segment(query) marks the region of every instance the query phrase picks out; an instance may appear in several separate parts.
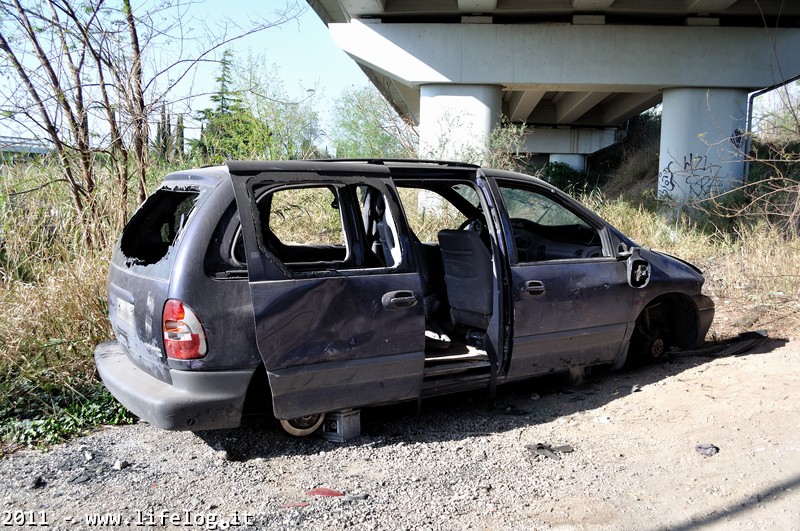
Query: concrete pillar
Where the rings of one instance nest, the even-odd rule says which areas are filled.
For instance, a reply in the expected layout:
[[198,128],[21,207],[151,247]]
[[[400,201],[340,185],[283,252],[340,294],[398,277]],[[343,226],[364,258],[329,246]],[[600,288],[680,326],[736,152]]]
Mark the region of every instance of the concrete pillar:
[[569,166],[573,169],[579,172],[584,172],[586,168],[586,156],[581,154],[549,154],[549,160],[551,163],[560,162]]
[[489,149],[489,135],[493,128],[499,123],[501,115],[501,87],[496,85],[427,84],[420,87],[420,158],[462,160],[480,163]]
[[742,184],[743,174],[743,133],[746,127],[746,112],[748,93],[745,89],[714,89],[678,88],[663,90],[662,124],[660,149],[658,194],[660,198],[673,201],[678,205],[686,205],[698,200],[706,199],[732,189]]

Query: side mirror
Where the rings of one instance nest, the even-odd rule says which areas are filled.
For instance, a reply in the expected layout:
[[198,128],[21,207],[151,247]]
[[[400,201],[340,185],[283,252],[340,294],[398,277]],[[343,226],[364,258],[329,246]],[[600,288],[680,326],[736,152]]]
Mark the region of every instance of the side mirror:
[[626,260],[626,275],[629,285],[634,288],[643,288],[648,285],[651,275],[651,264],[645,260],[640,255],[640,248],[635,247],[625,251],[626,257],[622,258],[623,252],[618,253],[618,260]]

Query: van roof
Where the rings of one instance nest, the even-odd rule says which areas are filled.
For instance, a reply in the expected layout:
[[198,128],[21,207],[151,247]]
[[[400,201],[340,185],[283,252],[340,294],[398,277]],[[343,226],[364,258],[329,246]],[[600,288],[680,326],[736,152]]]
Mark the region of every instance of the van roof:
[[[231,160],[222,165],[183,170],[170,173],[165,180],[193,181],[199,184],[205,181],[210,184],[225,179],[230,175],[247,176],[271,171],[280,172],[324,172],[330,174],[352,172],[388,176],[401,179],[406,178],[463,179],[480,168],[490,175],[500,177],[523,177],[522,174],[495,169],[486,168],[475,164],[451,161],[410,159],[363,158],[365,159],[324,159],[265,161],[249,160]],[[524,175],[525,178],[534,180],[546,185],[538,179],[529,175]]]

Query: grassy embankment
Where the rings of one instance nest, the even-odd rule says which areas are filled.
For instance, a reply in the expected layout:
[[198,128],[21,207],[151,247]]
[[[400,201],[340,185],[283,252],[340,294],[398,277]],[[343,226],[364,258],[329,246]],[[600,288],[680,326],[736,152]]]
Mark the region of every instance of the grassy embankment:
[[[19,445],[43,445],[82,433],[98,425],[130,422],[132,417],[111,398],[96,378],[92,357],[93,345],[110,338],[105,291],[108,258],[118,231],[113,221],[117,213],[111,200],[98,202],[97,208],[107,210],[95,226],[86,226],[60,185],[53,185],[20,194],[45,182],[41,175],[54,171],[40,166],[10,168],[0,181],[0,286],[0,454]],[[702,223],[677,222],[665,223],[652,196],[652,178],[645,184],[642,177],[653,174],[654,161],[652,152],[629,156],[611,177],[603,192],[595,191],[581,197],[590,206],[637,242],[693,261],[707,271],[708,290],[719,304],[727,301],[777,320],[782,330],[792,329],[795,310],[781,312],[783,308],[795,308],[800,286],[800,238],[764,217],[730,219],[712,212]],[[87,246],[83,233],[89,233],[96,243],[92,249]]]

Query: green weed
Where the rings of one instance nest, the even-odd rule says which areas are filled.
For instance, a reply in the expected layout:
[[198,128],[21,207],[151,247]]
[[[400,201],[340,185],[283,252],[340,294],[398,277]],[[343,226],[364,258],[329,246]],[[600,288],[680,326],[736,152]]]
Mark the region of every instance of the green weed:
[[40,447],[56,443],[84,433],[100,425],[115,425],[132,423],[134,417],[111,396],[100,383],[84,384],[77,388],[60,385],[45,385],[40,381],[33,381],[21,376],[10,381],[4,381],[0,387],[8,399],[3,402],[0,411],[0,455],[20,446]]

